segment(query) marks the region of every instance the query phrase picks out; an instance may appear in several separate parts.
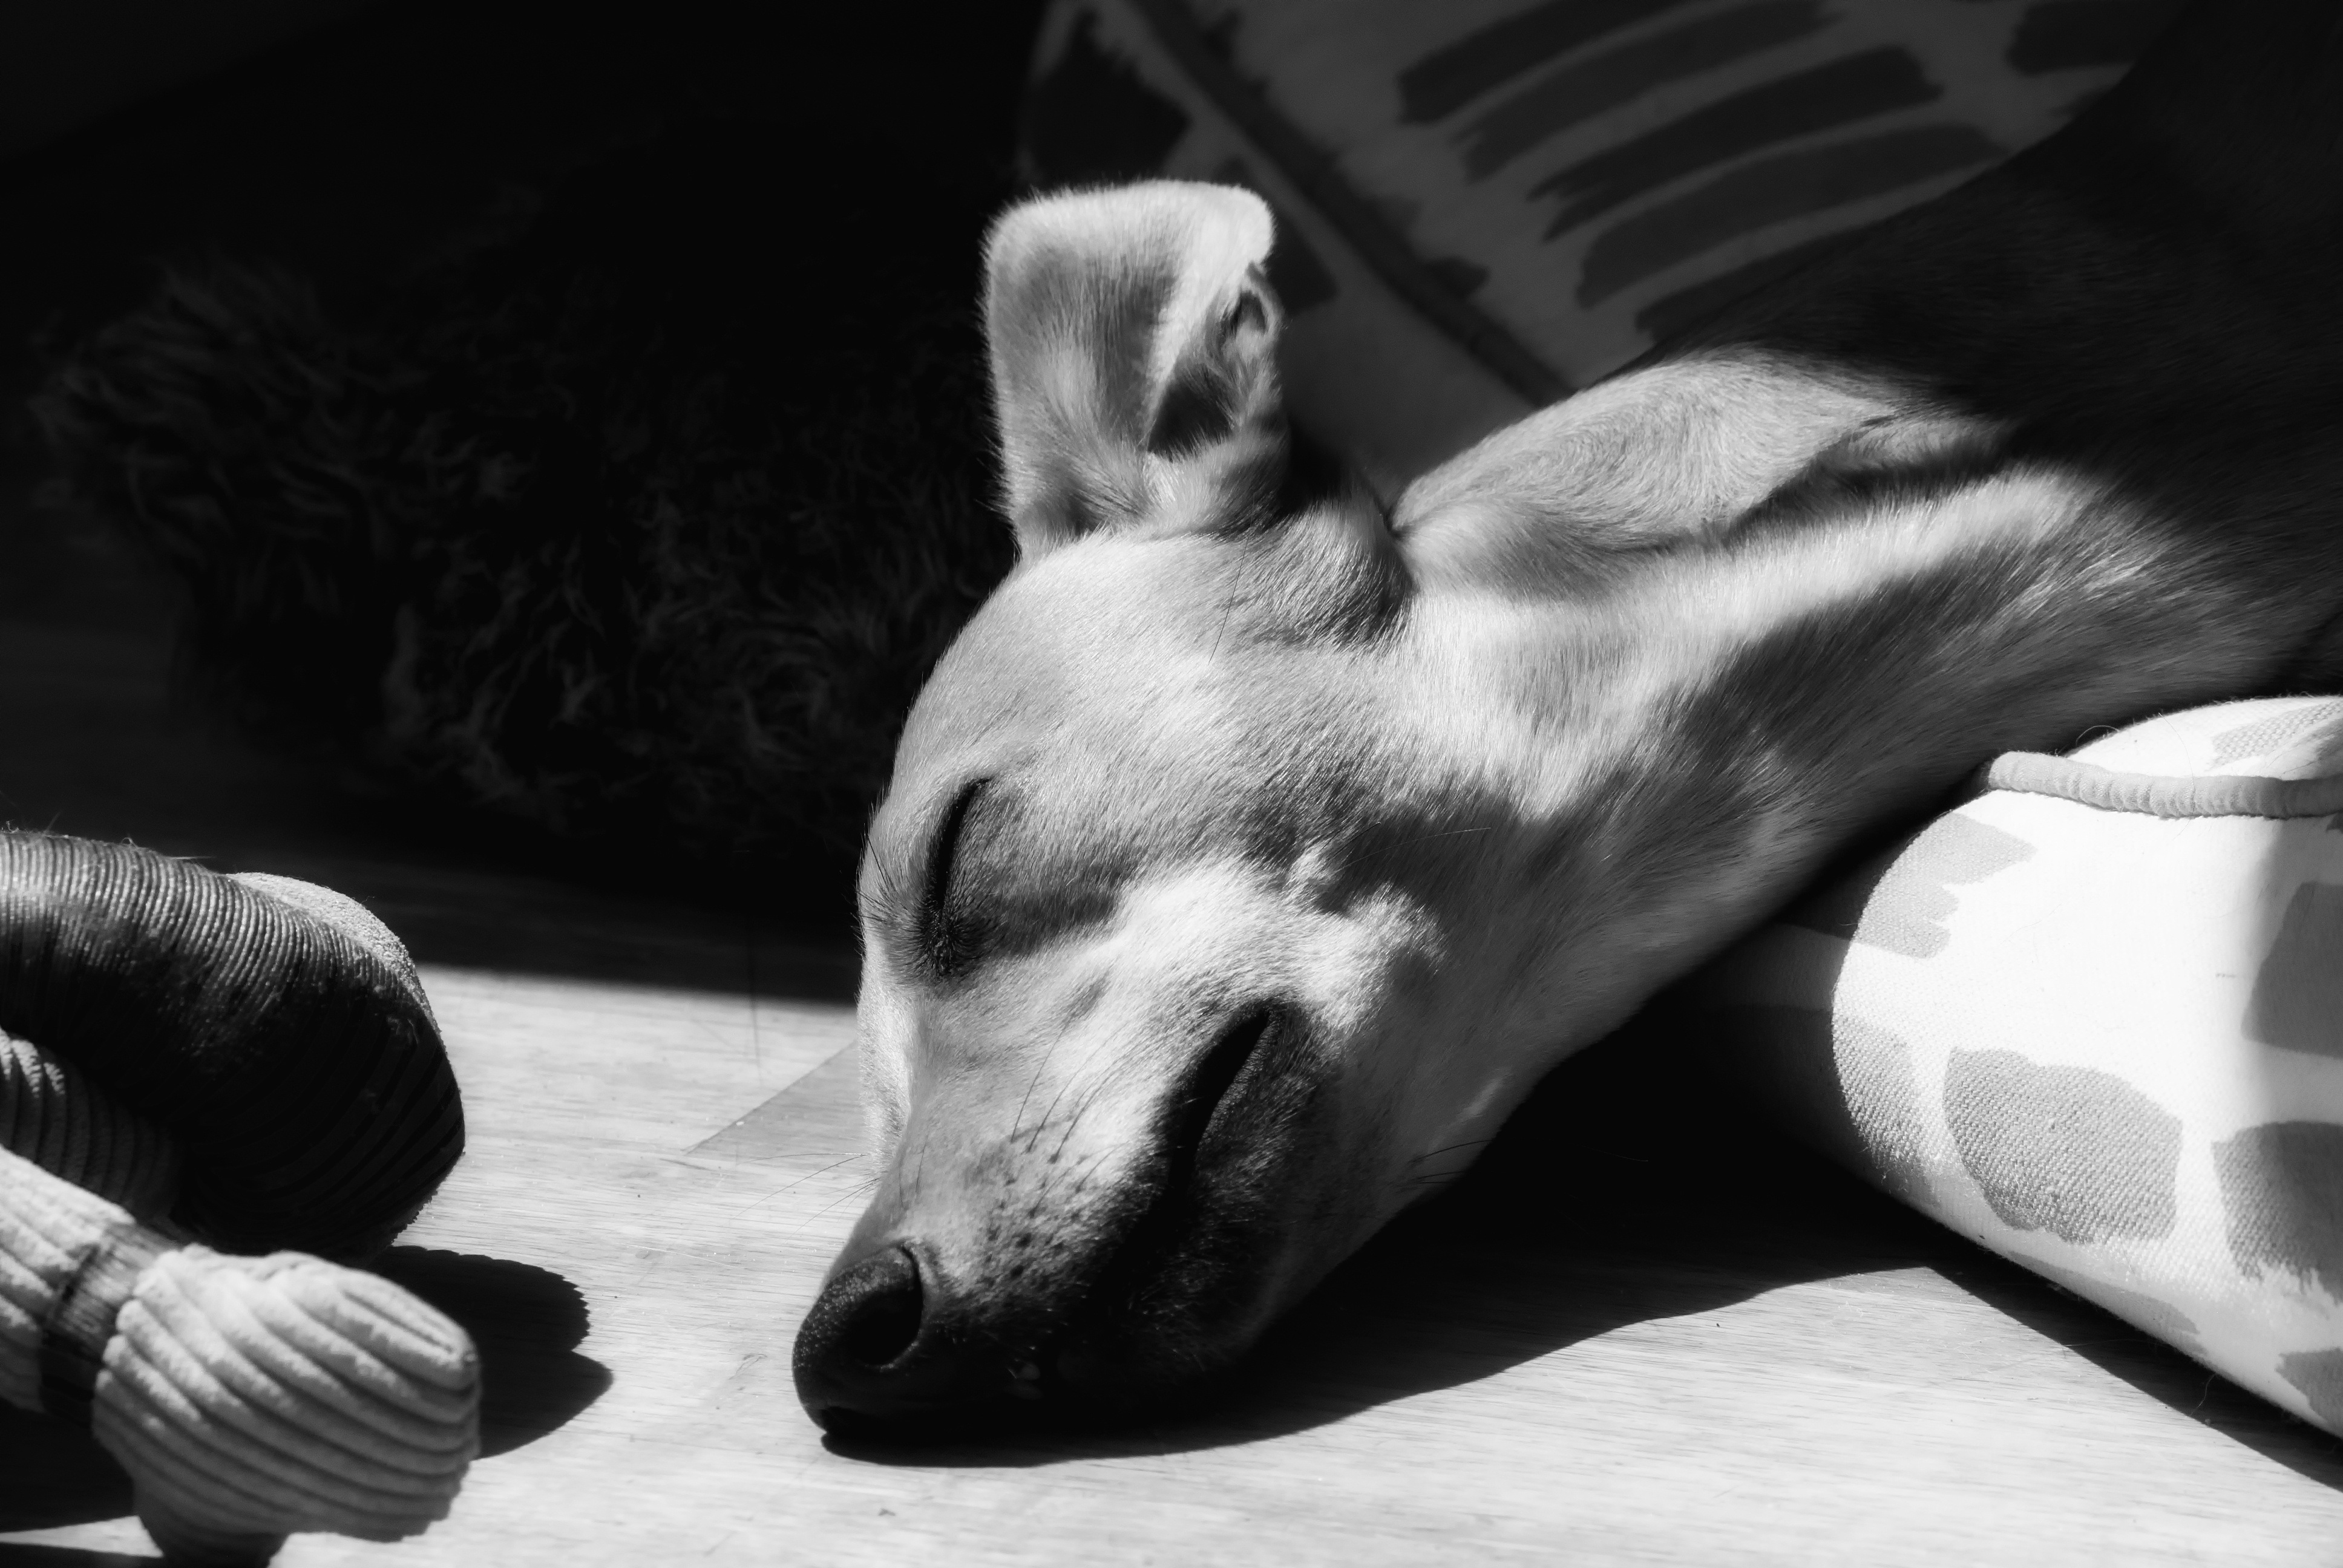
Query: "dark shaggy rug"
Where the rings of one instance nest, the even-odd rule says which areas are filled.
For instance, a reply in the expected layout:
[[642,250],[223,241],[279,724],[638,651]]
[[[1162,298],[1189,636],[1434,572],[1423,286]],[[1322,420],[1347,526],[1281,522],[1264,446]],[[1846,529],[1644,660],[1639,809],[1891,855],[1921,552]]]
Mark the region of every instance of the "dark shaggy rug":
[[850,848],[884,779],[900,720],[934,658],[1011,559],[1008,532],[991,514],[988,403],[975,310],[980,232],[1006,187],[973,188],[880,148],[840,158],[727,124],[695,124],[601,156],[363,307],[328,310],[301,276],[229,259],[170,270],[148,302],[65,354],[35,401],[35,416],[73,491],[169,563],[188,590],[187,655],[204,688],[256,734],[422,796],[506,814],[564,836],[702,860],[787,859]]

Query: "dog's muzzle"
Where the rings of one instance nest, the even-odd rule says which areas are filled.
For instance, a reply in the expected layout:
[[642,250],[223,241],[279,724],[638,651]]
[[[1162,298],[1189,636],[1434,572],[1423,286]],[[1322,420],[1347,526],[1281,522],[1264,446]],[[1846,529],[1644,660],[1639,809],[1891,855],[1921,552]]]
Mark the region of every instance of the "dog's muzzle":
[[994,1256],[978,1266],[998,1279],[954,1280],[913,1228],[886,1227],[855,1242],[801,1325],[793,1358],[797,1390],[809,1415],[840,1437],[915,1438],[998,1428],[1038,1414],[1092,1416],[1161,1403],[1240,1353],[1256,1333],[1281,1226],[1267,1171],[1283,1172],[1296,1145],[1256,1124],[1260,1107],[1279,1098],[1246,1072],[1276,1033],[1274,1012],[1262,1010],[1232,1021],[1161,1103],[1151,1158],[1133,1165],[1140,1176],[1119,1194],[1095,1195],[1081,1244],[1057,1252],[1048,1268]]

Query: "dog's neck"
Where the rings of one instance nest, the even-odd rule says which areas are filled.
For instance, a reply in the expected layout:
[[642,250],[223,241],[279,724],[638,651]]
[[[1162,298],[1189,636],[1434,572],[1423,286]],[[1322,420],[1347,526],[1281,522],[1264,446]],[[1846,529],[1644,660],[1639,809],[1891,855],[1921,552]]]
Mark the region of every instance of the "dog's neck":
[[2343,229],[2343,27],[2329,4],[2240,0],[2258,20],[2201,6],[2102,112],[1949,197],[1909,215],[1631,370],[1484,442],[1411,487],[1393,512],[1429,615],[1453,613],[1458,637],[1483,638],[1488,696],[1523,739],[1501,749],[1525,806],[1562,816],[1645,888],[1683,877],[1684,901],[1638,900],[1658,943],[1743,929],[1852,839],[1927,809],[2000,749],[2066,748],[2090,728],[2213,698],[2317,684],[2343,673],[2332,606],[2334,495],[2342,493],[2343,297],[2328,277]]
[[[1420,583],[1419,614],[1440,623],[1428,646],[1470,648],[1475,720],[1521,813],[1554,845],[1559,933],[1586,920],[1634,920],[1628,944],[1649,959],[1648,992],[1783,902],[1850,843],[1928,810],[2001,750],[2066,749],[2096,725],[2258,688],[2282,668],[2302,630],[2256,601],[2268,587],[2195,531],[2172,528],[2154,493],[2086,466],[2014,451],[2009,428],[1890,378],[1739,348],[1684,357],[1631,374],[1460,458],[1403,497],[1395,519]],[[1587,977],[1557,974],[1549,983],[1584,995]]]

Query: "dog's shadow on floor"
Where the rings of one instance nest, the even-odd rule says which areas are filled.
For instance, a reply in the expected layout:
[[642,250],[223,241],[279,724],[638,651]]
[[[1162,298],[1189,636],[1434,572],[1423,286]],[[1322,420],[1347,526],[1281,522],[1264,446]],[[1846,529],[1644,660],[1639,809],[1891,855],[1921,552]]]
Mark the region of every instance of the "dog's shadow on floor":
[[[552,1271],[516,1261],[399,1245],[376,1261],[374,1271],[408,1289],[462,1324],[478,1350],[482,1363],[481,1454],[484,1458],[516,1449],[561,1426],[596,1401],[610,1386],[611,1373],[601,1363],[575,1351],[589,1326],[584,1298],[569,1282]],[[124,1517],[132,1512],[131,1485],[122,1471],[89,1434],[58,1421],[0,1405],[0,1532],[50,1528]],[[0,1543],[0,1568],[11,1562],[77,1562],[85,1559],[64,1549]]]
[[833,1448],[860,1459],[904,1464],[1030,1465],[1072,1458],[1154,1454],[1240,1443],[1317,1427],[1376,1405],[1486,1378],[1533,1359],[1636,1323],[1714,1312],[1783,1286],[1920,1265],[1936,1270],[1986,1302],[2156,1399],[2309,1478],[2343,1491],[2343,1446],[2095,1307],[2066,1295],[1799,1150],[1752,1128],[1654,1020],[1589,1051],[1548,1080],[1456,1189],[1391,1226],[1275,1330],[1212,1403],[1194,1413],[1123,1430],[1020,1434],[986,1442],[900,1449],[832,1440]]

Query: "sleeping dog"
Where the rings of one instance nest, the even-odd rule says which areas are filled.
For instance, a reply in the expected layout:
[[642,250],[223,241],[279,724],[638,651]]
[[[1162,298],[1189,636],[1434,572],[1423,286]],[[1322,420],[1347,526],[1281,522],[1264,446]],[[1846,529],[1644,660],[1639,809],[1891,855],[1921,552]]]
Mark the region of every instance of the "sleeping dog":
[[1298,457],[1279,401],[1269,213],[1242,191],[1170,183],[1053,196],[1011,210],[991,234],[985,314],[1019,564],[937,668],[908,726],[861,866],[863,1072],[883,1174],[797,1346],[801,1399],[830,1428],[892,1432],[1042,1406],[1144,1408],[1221,1370],[1380,1224],[1461,1170],[1542,1074],[1764,918],[1847,844],[1926,808],[1995,752],[2063,748],[2087,729],[2173,706],[2343,680],[2343,15],[2320,0],[2229,0],[2196,5],[2118,87],[2061,134],[1383,498]]

